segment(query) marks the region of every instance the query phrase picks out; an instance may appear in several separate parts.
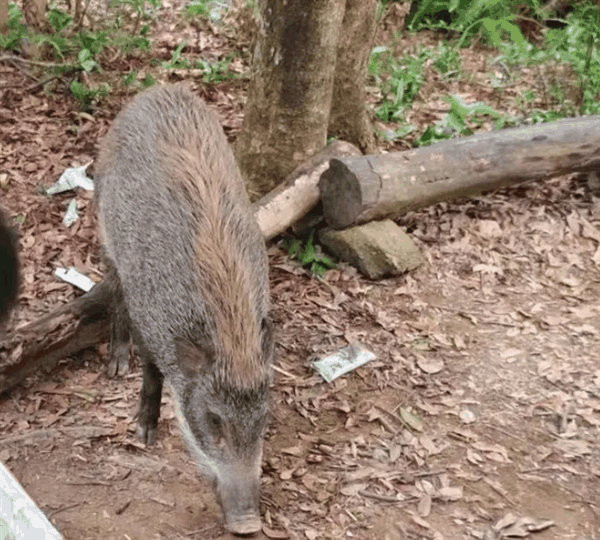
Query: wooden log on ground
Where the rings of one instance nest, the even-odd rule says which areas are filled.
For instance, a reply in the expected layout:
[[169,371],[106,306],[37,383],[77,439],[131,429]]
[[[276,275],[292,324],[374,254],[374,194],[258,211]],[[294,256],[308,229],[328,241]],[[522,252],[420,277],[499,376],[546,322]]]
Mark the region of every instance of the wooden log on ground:
[[337,141],[328,145],[304,164],[295,170],[284,182],[252,205],[255,217],[266,240],[269,240],[287,229],[317,205],[320,197],[318,182],[323,172],[328,168],[330,160],[335,157],[339,158],[362,155],[358,147],[343,141]]
[[431,146],[404,152],[332,159],[329,168],[323,173],[319,185],[325,218],[330,226],[340,229],[378,219],[398,217],[408,212],[441,202],[469,196],[515,184],[577,172],[600,171],[600,117],[594,116],[562,120],[557,122],[504,130],[441,142]]
[[110,297],[110,291],[106,282],[101,282],[85,294],[71,301],[43,317],[11,332],[0,345],[0,394],[18,384],[27,376],[37,370],[53,368],[58,361],[94,345],[107,338],[109,333],[108,301]]

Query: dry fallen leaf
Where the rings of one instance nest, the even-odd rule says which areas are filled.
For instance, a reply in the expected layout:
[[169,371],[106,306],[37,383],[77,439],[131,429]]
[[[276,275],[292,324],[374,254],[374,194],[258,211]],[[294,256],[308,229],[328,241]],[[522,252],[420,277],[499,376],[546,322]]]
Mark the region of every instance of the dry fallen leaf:
[[431,528],[430,524],[419,516],[413,514],[411,517],[412,521],[422,527],[426,529],[431,529]]
[[270,528],[263,524],[262,531],[268,538],[271,538],[277,540],[281,540],[289,538],[289,534],[284,531],[281,531]]
[[453,487],[447,486],[449,487],[442,487],[437,491],[437,495],[441,498],[446,501],[456,501],[461,499],[463,495],[463,491],[462,487]]
[[420,369],[424,372],[428,374],[435,374],[440,372],[444,367],[444,362],[439,358],[427,357],[419,356],[417,359],[417,364]]
[[508,513],[492,527],[492,530],[498,532],[501,538],[511,538],[518,537],[523,538],[528,536],[533,532],[540,532],[554,525],[554,522],[549,520],[538,520],[529,516],[523,517],[518,517],[511,513]]
[[483,274],[495,274],[502,275],[503,273],[502,269],[496,266],[484,264],[478,264],[473,267],[472,271],[475,273],[480,272]]
[[421,517],[428,517],[431,511],[432,499],[429,494],[425,494],[420,500],[418,504],[417,511]]
[[365,490],[369,485],[365,483],[356,483],[345,486],[340,489],[340,492],[344,495],[348,496],[352,496],[357,495],[360,491]]
[[586,441],[574,439],[560,439],[554,442],[554,446],[566,454],[571,455],[579,456],[588,455],[591,453],[591,449],[590,444]]
[[514,514],[510,513],[507,513],[504,517],[499,520],[495,525],[494,523],[493,529],[499,531],[509,526],[510,526],[516,522],[518,518]]

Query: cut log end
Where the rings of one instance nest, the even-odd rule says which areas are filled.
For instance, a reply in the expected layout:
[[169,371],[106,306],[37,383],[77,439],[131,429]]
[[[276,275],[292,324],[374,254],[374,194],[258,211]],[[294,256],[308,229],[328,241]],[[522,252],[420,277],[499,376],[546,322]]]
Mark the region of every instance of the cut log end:
[[332,159],[327,170],[323,173],[319,182],[319,187],[325,218],[328,224],[335,229],[342,229],[351,225],[362,209],[362,200],[360,183],[357,176],[345,162],[347,158],[342,159]]
[[352,156],[360,156],[361,152],[357,147],[344,141],[335,141],[323,149],[295,171],[280,185],[261,199],[253,204],[253,209],[255,217],[266,241],[281,233],[304,216],[318,204],[320,195],[318,185],[319,180],[331,159]]

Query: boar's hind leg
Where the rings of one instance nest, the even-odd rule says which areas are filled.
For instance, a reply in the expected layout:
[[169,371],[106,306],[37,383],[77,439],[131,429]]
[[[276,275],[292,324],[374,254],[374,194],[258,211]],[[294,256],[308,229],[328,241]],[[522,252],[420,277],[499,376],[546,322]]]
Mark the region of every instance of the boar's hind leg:
[[9,219],[0,207],[0,324],[5,322],[10,312],[16,303],[17,299],[19,284],[19,262],[17,250],[17,238],[16,234],[9,225]]
[[126,314],[122,312],[124,306],[117,306],[113,312],[113,318],[111,323],[110,340],[110,357],[107,371],[108,377],[123,376],[127,374],[129,370],[130,340],[129,331]]
[[163,376],[154,362],[149,359],[147,352],[143,347],[139,347],[139,351],[143,366],[143,381],[140,396],[137,433],[140,440],[147,445],[151,445],[155,442],[160,409],[163,380]]
[[129,369],[130,342],[129,319],[123,296],[121,284],[115,269],[111,262],[107,259],[107,274],[106,279],[110,285],[111,293],[111,319],[110,342],[109,361],[107,371],[108,377],[123,376],[128,373]]

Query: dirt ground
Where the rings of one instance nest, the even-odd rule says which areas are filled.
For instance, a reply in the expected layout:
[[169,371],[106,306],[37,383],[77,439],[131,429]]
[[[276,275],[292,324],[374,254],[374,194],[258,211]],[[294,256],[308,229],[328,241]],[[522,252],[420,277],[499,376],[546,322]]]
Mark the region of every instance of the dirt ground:
[[[318,281],[289,260],[278,245],[270,246],[271,282],[278,345],[272,401],[272,421],[266,442],[261,506],[265,538],[390,540],[528,537],[538,540],[600,540],[600,200],[579,177],[565,177],[414,212],[399,222],[421,247],[427,263],[409,275],[373,282],[342,265]],[[0,400],[0,457],[67,540],[228,539],[210,485],[198,475],[180,437],[168,394],[164,397],[158,444],[148,449],[134,440],[134,416],[141,377],[138,363],[124,379],[107,378],[105,343],[28,380]],[[18,224],[23,261],[23,288],[15,326],[32,320],[79,293],[55,277],[53,268],[73,266],[94,279],[101,277],[93,211],[85,191],[46,198],[37,187],[50,185],[66,167],[88,163],[95,155],[98,138],[120,106],[116,99],[93,116],[78,114],[72,101],[63,94],[23,93],[23,72],[7,62],[0,65],[0,180],[3,203]],[[310,362],[358,341],[375,351],[377,359],[328,385],[316,374]],[[241,115],[236,95],[227,84],[199,91],[218,110],[229,133],[238,128]],[[69,229],[61,225],[66,203],[76,196],[81,219]]]

